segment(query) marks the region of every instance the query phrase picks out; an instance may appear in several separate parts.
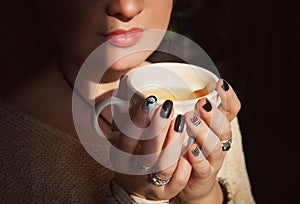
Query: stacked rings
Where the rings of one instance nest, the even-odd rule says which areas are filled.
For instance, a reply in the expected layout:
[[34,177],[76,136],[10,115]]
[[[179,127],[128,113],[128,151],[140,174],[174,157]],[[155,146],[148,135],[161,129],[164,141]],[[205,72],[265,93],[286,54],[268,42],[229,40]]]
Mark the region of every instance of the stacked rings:
[[171,180],[172,176],[171,176],[167,178],[163,178],[159,176],[155,173],[151,173],[153,174],[149,174],[149,176],[153,183],[158,186],[162,186],[165,185]]

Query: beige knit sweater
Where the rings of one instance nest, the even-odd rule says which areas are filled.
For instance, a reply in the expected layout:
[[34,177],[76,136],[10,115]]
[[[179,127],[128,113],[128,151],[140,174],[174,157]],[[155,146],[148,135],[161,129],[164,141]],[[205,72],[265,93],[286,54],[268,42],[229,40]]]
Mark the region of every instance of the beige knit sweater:
[[[109,185],[110,181],[113,177],[113,172],[99,164],[89,155],[78,141],[72,137],[48,125],[43,123],[27,114],[18,112],[15,108],[0,100],[0,181],[1,185],[0,190],[0,203],[10,204],[11,203],[78,203],[82,204],[102,203],[109,189]],[[237,119],[232,122],[233,128],[233,145],[227,156],[219,176],[227,179],[230,185],[233,199],[240,204],[250,204],[254,203],[246,170],[242,148],[241,137]]]

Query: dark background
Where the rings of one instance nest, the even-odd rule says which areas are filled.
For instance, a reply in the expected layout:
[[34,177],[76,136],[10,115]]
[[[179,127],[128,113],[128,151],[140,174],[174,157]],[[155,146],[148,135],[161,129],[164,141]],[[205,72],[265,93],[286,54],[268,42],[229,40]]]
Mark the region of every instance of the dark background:
[[[289,1],[247,0],[185,0],[185,4],[193,2],[194,7],[181,9],[182,15],[179,32],[189,37],[200,45],[209,55],[216,64],[221,74],[234,88],[242,103],[242,108],[239,114],[240,124],[243,137],[245,155],[253,193],[257,203],[294,203],[298,196],[299,172],[298,166],[299,160],[298,156],[299,142],[298,120],[299,110],[299,85],[298,70],[299,46],[298,39],[300,35],[299,12],[294,2]],[[35,27],[40,24],[35,8],[29,1],[12,0],[8,2],[2,0],[0,14],[1,63],[0,80],[0,94],[18,82],[35,67],[39,67],[46,59],[43,54],[52,51],[42,49],[48,42],[38,36],[42,33],[48,33],[42,29],[36,32]]]
[[239,114],[240,124],[243,137],[246,161],[254,195],[257,203],[299,203],[298,198],[299,182],[298,175],[300,171],[298,167],[299,159],[299,109],[298,101],[299,87],[298,69],[300,26],[299,22],[300,16],[295,3],[287,1],[247,0],[207,0],[202,3],[201,12],[188,19],[184,20],[182,31],[188,33],[211,57],[218,67],[222,77],[228,80],[235,89],[242,103],[242,108]]

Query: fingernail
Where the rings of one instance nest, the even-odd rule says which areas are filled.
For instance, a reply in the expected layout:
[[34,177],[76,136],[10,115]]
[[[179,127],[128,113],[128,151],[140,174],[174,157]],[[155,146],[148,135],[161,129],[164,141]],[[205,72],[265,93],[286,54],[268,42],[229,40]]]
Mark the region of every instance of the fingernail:
[[196,143],[196,137],[194,136],[189,136],[188,140],[188,144],[187,145],[189,146],[195,143]]
[[128,75],[125,74],[121,76],[120,79],[121,80]]
[[152,95],[148,97],[145,99],[145,101],[142,106],[142,109],[148,112],[149,112],[154,108],[157,101],[157,98],[154,96]]
[[209,112],[212,110],[212,106],[210,102],[206,99],[206,103],[202,106],[204,110],[205,109],[208,113]]
[[175,122],[174,129],[175,131],[180,133],[183,132],[184,126],[184,116],[179,114],[180,115],[177,115]]
[[199,156],[200,152],[199,148],[197,147],[195,147],[195,148],[192,152],[193,155],[195,156]]
[[174,103],[170,100],[167,100],[163,103],[162,108],[160,114],[161,117],[164,118],[169,118],[170,115],[172,110],[173,104]]
[[194,113],[192,117],[190,119],[191,122],[196,126],[200,125],[201,121],[199,116],[195,113]]
[[229,86],[227,82],[223,79],[223,85],[222,83],[221,87],[224,91],[228,91],[229,90]]

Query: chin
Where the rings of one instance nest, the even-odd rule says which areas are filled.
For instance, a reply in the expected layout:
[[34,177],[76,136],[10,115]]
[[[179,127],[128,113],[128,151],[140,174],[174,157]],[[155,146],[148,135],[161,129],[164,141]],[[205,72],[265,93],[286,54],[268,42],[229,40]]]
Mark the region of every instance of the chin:
[[147,58],[151,55],[153,51],[144,51],[142,52],[131,54],[122,58],[111,65],[110,69],[117,71],[126,70],[128,70],[139,66],[143,63],[144,63]]

